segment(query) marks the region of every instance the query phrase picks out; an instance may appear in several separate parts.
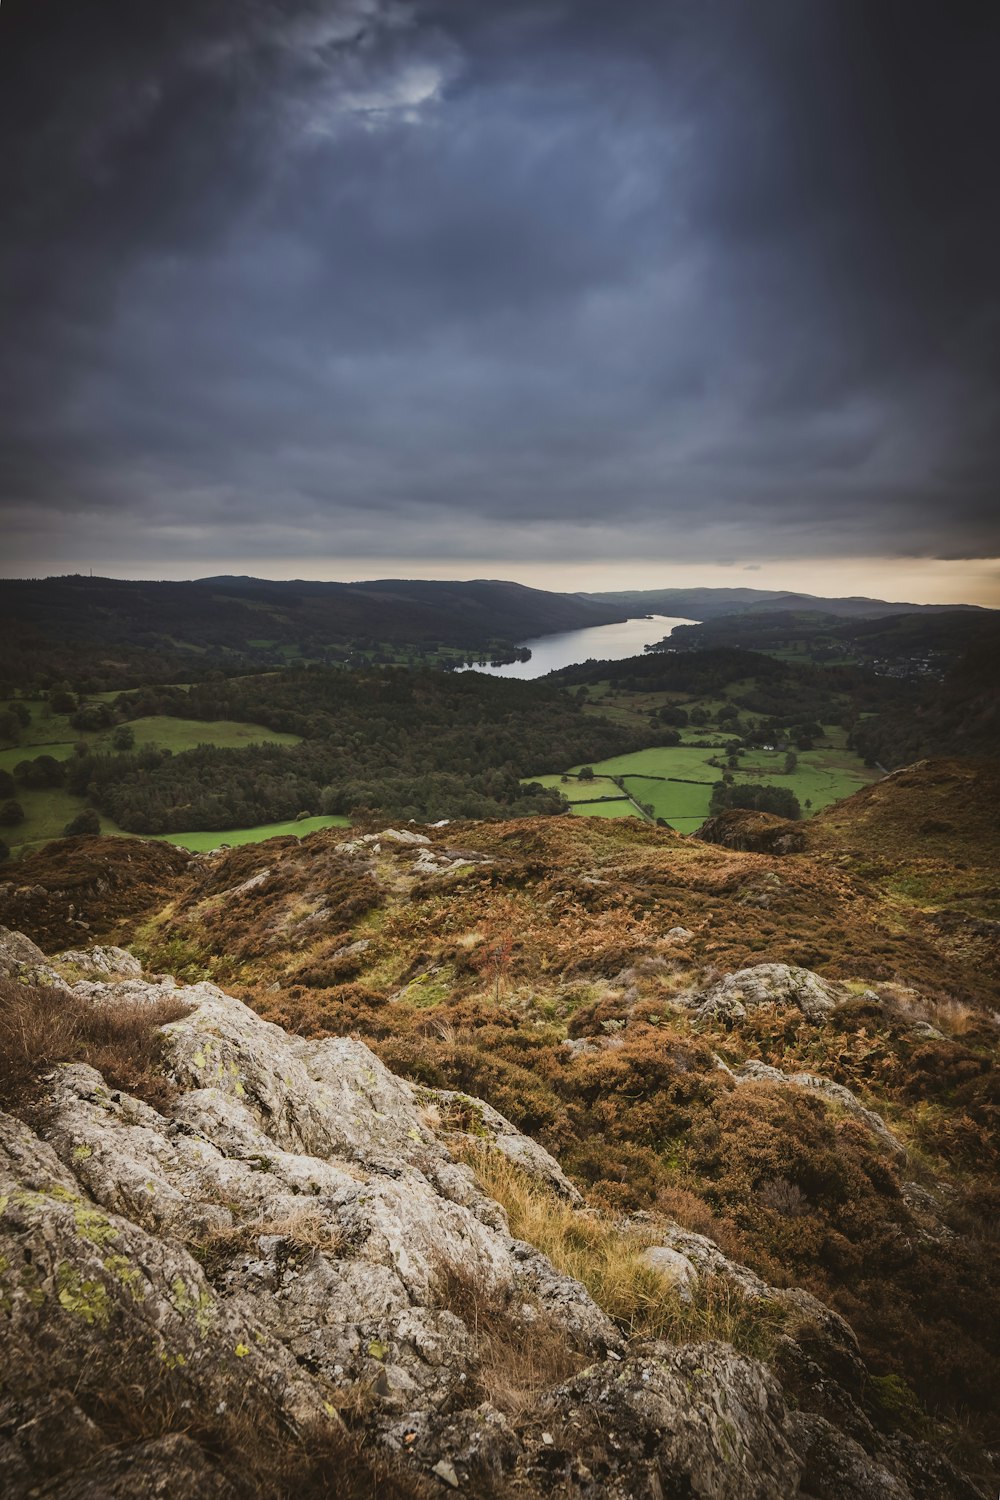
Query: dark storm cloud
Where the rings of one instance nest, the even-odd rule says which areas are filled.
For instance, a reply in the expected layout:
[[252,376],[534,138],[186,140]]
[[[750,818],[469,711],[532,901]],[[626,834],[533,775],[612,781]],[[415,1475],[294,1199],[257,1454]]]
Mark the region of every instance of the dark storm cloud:
[[7,144],[0,175],[8,231],[0,251],[5,335],[0,363],[0,494],[13,566],[72,559],[351,556],[752,557],[845,555],[990,556],[998,549],[998,214],[993,153],[1000,126],[994,83],[1000,28],[995,7],[896,0],[687,0],[508,0],[493,5],[466,0],[187,0],[167,7],[11,0],[0,10],[0,123]]

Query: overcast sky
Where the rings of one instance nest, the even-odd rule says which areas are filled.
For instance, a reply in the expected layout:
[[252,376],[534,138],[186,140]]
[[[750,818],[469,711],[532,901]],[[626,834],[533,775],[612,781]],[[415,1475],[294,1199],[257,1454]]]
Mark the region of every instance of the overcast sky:
[[841,592],[885,593],[983,598],[996,585],[1000,535],[1000,207],[998,201],[1000,5],[973,0],[272,0],[6,0],[0,8],[1,195],[0,485],[3,573],[78,570],[175,577],[231,570],[336,577],[370,573],[516,576],[553,586],[723,581],[808,587],[836,565]]

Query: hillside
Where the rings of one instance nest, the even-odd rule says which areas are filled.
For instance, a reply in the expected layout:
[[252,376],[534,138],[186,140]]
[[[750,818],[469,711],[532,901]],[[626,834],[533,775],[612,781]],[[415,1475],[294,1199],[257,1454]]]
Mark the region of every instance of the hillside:
[[[527,1353],[532,1391],[511,1397],[508,1372],[486,1383],[500,1407],[484,1408],[481,1386],[455,1405],[455,1375],[485,1368],[460,1339],[441,1366],[428,1328],[447,1309],[490,1337],[490,1361],[527,1346],[515,1320],[469,1313],[468,1288],[407,1282],[412,1334],[372,1306],[356,1335],[334,1318],[325,1334],[275,1269],[290,1253],[335,1300],[359,1285],[353,1264],[391,1263],[392,1239],[321,1189],[308,1251],[280,1229],[247,1256],[272,1208],[226,1168],[237,1227],[206,1264],[211,1300],[255,1291],[257,1314],[306,1380],[321,1377],[354,1437],[438,1484],[444,1462],[471,1494],[546,1494],[545,1448],[584,1497],[693,1493],[862,1499],[976,1495],[988,1483],[1000,1357],[995,1283],[998,933],[995,892],[997,768],[938,762],[892,776],[801,826],[797,852],[756,853],[685,838],[630,820],[542,819],[313,835],[195,857],[144,842],[71,839],[26,857],[0,895],[1,918],[52,952],[108,939],[127,945],[149,973],[173,973],[194,1016],[174,1023],[166,1117],[193,1121],[216,1151],[265,1160],[284,1183],[303,1171],[279,1153],[306,1150],[342,1169],[344,1144],[301,1134],[314,1106],[264,1080],[254,1015],[285,1029],[266,1033],[272,1074],[288,1048],[327,1087],[326,1055],[374,1104],[356,1104],[349,1169],[370,1184],[393,1135],[400,1192],[414,1192],[413,1166],[440,1194],[440,1149],[475,1168],[480,1193],[497,1202],[512,1232],[579,1288],[573,1293],[529,1260],[552,1362]],[[150,1227],[97,1162],[133,1149],[120,1124],[72,1082],[40,1132],[99,1209]],[[709,1405],[728,1414],[743,1488],[711,1489],[697,1411],[673,1382],[692,1343]],[[732,1357],[774,1417],[791,1454],[778,1480],[734,1393]],[[442,1208],[395,1200],[407,1242],[443,1241]],[[600,1454],[581,1411],[612,1410],[621,1446]],[[142,1116],[160,1176],[191,1172],[154,1138],[169,1127]],[[632,1396],[632,1375],[656,1382],[658,1418]],[[170,1253],[204,1232],[186,1217],[169,1229]],[[504,1280],[509,1244],[479,1251]],[[204,1356],[213,1381],[232,1379],[214,1345]],[[318,1237],[346,1231],[351,1249],[330,1254]],[[93,1171],[73,1154],[83,1142],[95,1152]],[[79,957],[56,971],[76,983]]]
[[926,614],[946,610],[977,610],[979,606],[911,604],[859,597],[831,598],[787,591],[756,590],[751,588],[669,588],[665,589],[631,590],[590,593],[579,596],[602,604],[621,607],[632,613],[659,613],[704,621],[730,615],[746,615],[752,617],[773,611],[820,614],[847,618],[870,619],[902,613]]
[[940,671],[960,655],[984,642],[996,642],[1000,634],[1000,612],[984,610],[941,610],[880,615],[846,622],[836,613],[792,608],[784,608],[718,616],[696,625],[678,627],[669,638],[669,649],[739,648],[786,653],[798,646],[816,660],[843,658],[860,665],[876,662],[889,667],[912,660]]
[[139,582],[72,576],[32,580],[0,580],[0,682],[18,686],[46,673],[72,677],[83,673],[109,687],[206,675],[209,670],[233,670],[241,664],[285,665],[291,656],[336,661],[379,653],[392,660],[400,649],[436,660],[460,660],[464,654],[511,653],[514,643],[533,636],[614,622],[626,618],[624,609],[577,596],[547,592],[504,581],[477,580],[466,583],[394,580],[356,584],[288,582],[226,577],[190,582]]

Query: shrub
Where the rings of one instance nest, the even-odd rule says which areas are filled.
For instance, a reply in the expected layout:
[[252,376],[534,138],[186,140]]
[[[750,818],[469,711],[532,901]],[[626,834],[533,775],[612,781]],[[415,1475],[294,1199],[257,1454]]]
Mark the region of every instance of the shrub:
[[539,1394],[569,1378],[588,1362],[586,1356],[573,1348],[565,1330],[553,1318],[535,1307],[525,1309],[523,1293],[491,1285],[484,1277],[445,1263],[438,1272],[438,1295],[442,1305],[463,1321],[472,1338],[476,1362],[473,1374],[477,1399],[489,1401],[514,1422],[533,1414]]
[[74,817],[65,827],[64,834],[68,836],[91,834],[99,834],[101,830],[100,818],[95,809],[87,808]]
[[26,788],[33,790],[42,790],[61,785],[65,778],[65,767],[51,755],[43,754],[31,760],[25,760],[15,767],[16,776]]
[[0,1107],[11,1110],[32,1100],[42,1075],[60,1063],[85,1062],[97,1069],[111,1086],[132,1093],[156,1107],[170,1101],[175,1092],[165,1075],[161,1059],[161,1027],[190,1013],[191,1007],[171,998],[150,1004],[134,1001],[100,1005],[62,990],[0,978]]
[[24,811],[19,801],[15,799],[9,799],[0,806],[0,826],[13,827],[23,822],[25,817]]

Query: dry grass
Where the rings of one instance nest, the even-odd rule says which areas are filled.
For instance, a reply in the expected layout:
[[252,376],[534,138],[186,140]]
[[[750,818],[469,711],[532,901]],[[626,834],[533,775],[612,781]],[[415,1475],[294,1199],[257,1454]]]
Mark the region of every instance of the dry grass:
[[325,1221],[316,1206],[305,1206],[298,1210],[280,1217],[248,1221],[223,1230],[214,1231],[196,1244],[189,1247],[209,1276],[216,1274],[236,1256],[253,1251],[262,1236],[280,1236],[302,1251],[318,1250],[331,1255],[338,1254],[344,1242],[340,1233]]
[[144,1367],[149,1353],[124,1347],[105,1351],[74,1392],[75,1399],[97,1425],[109,1447],[180,1433],[195,1442],[232,1487],[239,1500],[348,1500],[430,1500],[437,1488],[371,1447],[337,1418],[291,1425],[275,1407],[274,1393],[260,1383],[230,1383],[226,1401],[214,1407],[201,1401],[182,1370],[161,1369],[148,1381],[128,1378]]
[[538,1247],[558,1270],[580,1281],[627,1335],[684,1343],[719,1339],[760,1358],[767,1355],[781,1326],[777,1309],[759,1300],[750,1301],[723,1278],[699,1278],[688,1301],[682,1299],[673,1285],[644,1261],[643,1251],[656,1243],[655,1230],[624,1230],[591,1211],[574,1209],[530,1179],[504,1156],[490,1147],[470,1146],[463,1154],[486,1192],[507,1210],[512,1235]]
[[982,1008],[974,1007],[950,994],[923,994],[898,982],[880,987],[880,998],[888,1013],[897,1016],[905,1022],[927,1022],[948,1036],[957,1037],[980,1031],[985,1017]]
[[567,1379],[587,1363],[587,1357],[572,1346],[564,1330],[543,1312],[525,1313],[523,1297],[513,1298],[501,1288],[448,1264],[439,1272],[439,1295],[444,1305],[464,1322],[471,1335],[476,1353],[475,1387],[479,1400],[488,1400],[516,1423],[531,1414],[540,1394]]
[[158,1108],[170,1102],[176,1092],[163,1071],[161,1027],[190,1014],[191,1007],[171,998],[149,1004],[130,1002],[100,1004],[48,987],[0,978],[0,1107],[13,1111],[30,1103],[37,1096],[42,1076],[60,1063],[85,1062],[100,1071],[109,1085],[135,1095]]

